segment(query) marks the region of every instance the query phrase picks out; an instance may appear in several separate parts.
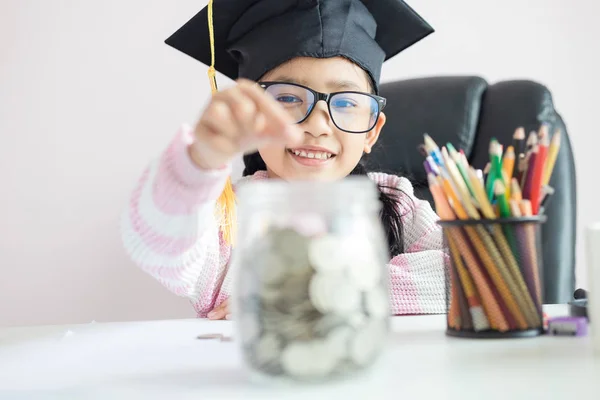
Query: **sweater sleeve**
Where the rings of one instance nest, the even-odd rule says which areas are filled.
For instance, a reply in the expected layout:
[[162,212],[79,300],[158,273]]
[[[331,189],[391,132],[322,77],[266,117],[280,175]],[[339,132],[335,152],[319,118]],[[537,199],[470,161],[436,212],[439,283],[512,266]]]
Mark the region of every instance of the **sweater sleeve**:
[[217,199],[224,187],[230,171],[229,167],[213,171],[199,170],[188,156],[188,147],[191,142],[190,128],[184,125],[160,157],[149,165],[139,179],[121,219],[121,234],[125,249],[133,262],[175,294],[190,299],[199,316],[203,316],[228,294],[220,293],[231,251],[223,240],[214,213]]
[[397,188],[401,190],[399,206],[402,216],[404,244],[404,253],[394,255],[388,265],[390,276],[390,282],[391,310],[394,315],[411,314],[446,314],[446,280],[449,260],[447,252],[444,246],[442,228],[436,223],[439,218],[428,201],[419,199],[414,194],[413,186],[408,179],[386,174],[375,174],[375,179],[377,183]]

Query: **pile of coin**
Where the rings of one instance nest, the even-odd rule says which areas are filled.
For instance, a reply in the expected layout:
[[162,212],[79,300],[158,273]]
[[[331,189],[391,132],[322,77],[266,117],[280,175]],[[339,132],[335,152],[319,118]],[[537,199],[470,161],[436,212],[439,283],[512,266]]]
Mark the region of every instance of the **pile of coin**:
[[305,229],[300,231],[287,227],[273,227],[265,232],[264,236],[243,250],[242,261],[239,266],[237,322],[245,359],[254,370],[267,374],[303,380],[321,380],[366,367],[376,358],[387,334],[389,309],[385,271],[385,260],[368,241],[322,232],[316,235],[308,235]]

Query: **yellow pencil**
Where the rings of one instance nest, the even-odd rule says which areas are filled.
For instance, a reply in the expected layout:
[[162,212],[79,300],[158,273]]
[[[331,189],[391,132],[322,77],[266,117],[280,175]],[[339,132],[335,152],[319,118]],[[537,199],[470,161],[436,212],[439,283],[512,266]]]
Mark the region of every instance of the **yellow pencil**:
[[519,184],[518,180],[514,177],[511,182],[511,199],[513,199],[519,202],[522,200],[522,193]]
[[506,172],[506,177],[505,184],[512,178],[515,162],[515,154],[513,146],[508,146],[503,158],[502,165],[502,169],[505,174]]
[[476,199],[478,201],[479,205],[484,217],[490,219],[495,219],[496,216],[492,207],[488,199],[484,188],[478,178],[477,174],[473,168],[469,168],[469,177],[471,180],[471,184],[475,193]]
[[548,185],[555,165],[561,142],[561,131],[557,130],[553,136],[548,150],[548,154],[545,166],[544,167],[542,183],[544,185]]

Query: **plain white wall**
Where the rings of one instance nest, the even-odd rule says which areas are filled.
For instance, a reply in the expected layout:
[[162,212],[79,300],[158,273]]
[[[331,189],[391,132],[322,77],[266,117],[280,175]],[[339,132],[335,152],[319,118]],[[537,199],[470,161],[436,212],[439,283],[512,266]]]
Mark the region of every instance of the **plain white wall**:
[[[209,97],[205,67],[162,44],[165,38],[207,3],[195,0],[102,0],[1,0],[0,5],[0,203],[0,325],[23,325],[188,317],[194,314],[186,300],[175,297],[131,264],[120,246],[117,219],[134,183],[145,164],[162,150],[181,122],[194,122]],[[600,217],[591,185],[595,172],[587,160],[597,155],[596,98],[600,88],[597,72],[600,68],[595,37],[600,36],[600,28],[595,20],[599,7],[591,0],[575,0],[568,5],[562,0],[413,0],[410,4],[432,23],[437,32],[384,66],[383,81],[419,76],[461,74],[479,74],[491,82],[515,78],[533,79],[548,85],[568,126],[577,157],[580,227]],[[578,284],[585,286],[585,263],[581,239],[578,245]]]

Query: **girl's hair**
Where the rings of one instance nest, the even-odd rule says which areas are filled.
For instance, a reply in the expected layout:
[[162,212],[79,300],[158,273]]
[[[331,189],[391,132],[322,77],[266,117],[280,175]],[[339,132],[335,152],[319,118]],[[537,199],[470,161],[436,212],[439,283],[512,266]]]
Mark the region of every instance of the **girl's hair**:
[[[404,252],[404,236],[402,218],[399,205],[400,201],[410,198],[407,196],[401,196],[402,192],[399,188],[378,185],[379,197],[382,206],[380,214],[381,221],[387,238],[388,248],[391,257]],[[245,168],[243,172],[243,176],[247,176],[252,175],[258,171],[267,170],[266,165],[258,152],[250,154],[244,155],[243,159],[245,164]],[[366,175],[367,171],[361,161],[349,175]]]

